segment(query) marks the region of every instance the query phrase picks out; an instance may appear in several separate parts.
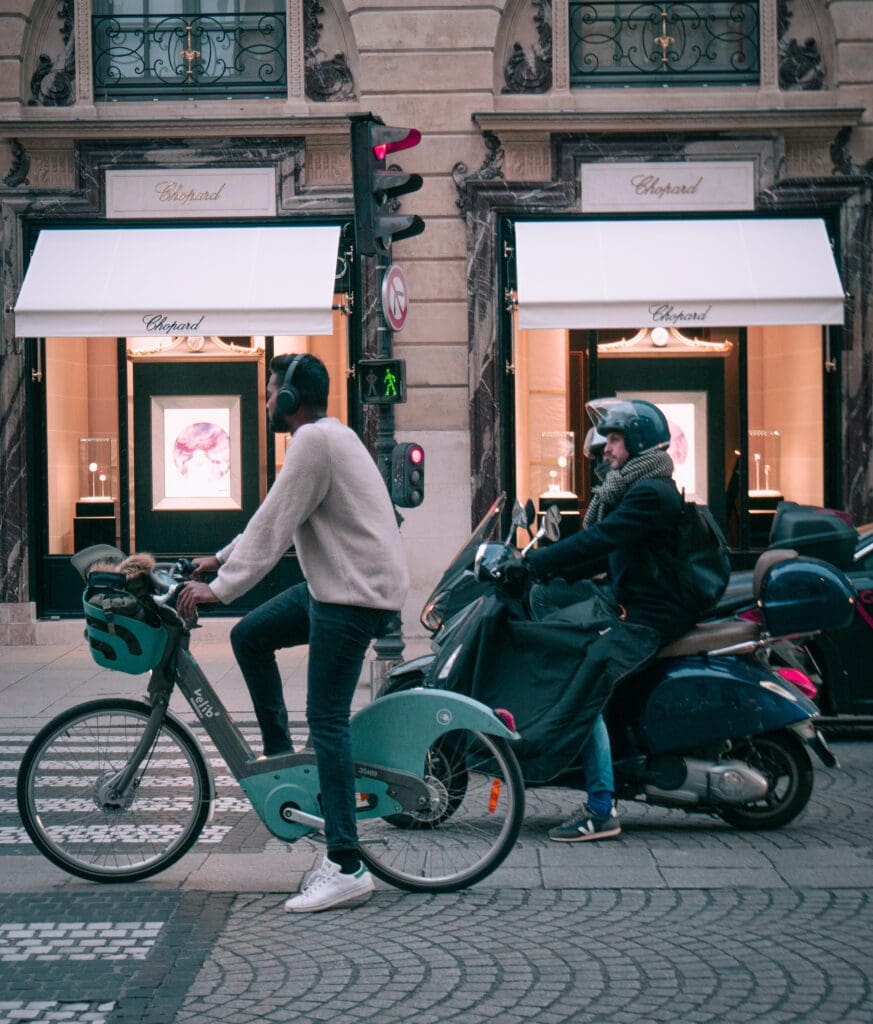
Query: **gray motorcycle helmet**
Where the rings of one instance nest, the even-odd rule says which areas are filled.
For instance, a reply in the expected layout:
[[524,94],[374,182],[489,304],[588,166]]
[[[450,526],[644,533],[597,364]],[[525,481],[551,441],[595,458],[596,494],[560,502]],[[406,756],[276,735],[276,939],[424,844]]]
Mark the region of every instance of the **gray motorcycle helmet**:
[[670,433],[666,418],[659,408],[651,402],[637,399],[595,399],[586,404],[586,410],[598,433],[604,437],[612,431],[623,434],[626,448],[630,457],[655,448],[666,449],[670,443]]

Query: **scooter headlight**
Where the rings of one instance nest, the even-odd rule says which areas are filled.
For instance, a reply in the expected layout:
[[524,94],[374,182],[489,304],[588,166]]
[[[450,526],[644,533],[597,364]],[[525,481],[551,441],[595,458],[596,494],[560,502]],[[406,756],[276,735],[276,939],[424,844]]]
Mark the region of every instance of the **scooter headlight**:
[[431,632],[436,632],[443,626],[444,620],[442,610],[447,595],[445,591],[441,591],[430,600],[425,606],[421,613],[420,620],[423,626]]

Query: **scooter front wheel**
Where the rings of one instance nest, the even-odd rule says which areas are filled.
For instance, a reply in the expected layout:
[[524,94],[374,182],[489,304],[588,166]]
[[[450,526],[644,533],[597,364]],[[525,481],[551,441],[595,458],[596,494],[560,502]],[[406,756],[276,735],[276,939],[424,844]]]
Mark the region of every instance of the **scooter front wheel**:
[[369,869],[380,879],[407,891],[452,892],[475,884],[496,869],[515,846],[524,813],[524,785],[517,759],[505,739],[472,730],[460,729],[445,733],[439,740],[441,771],[429,773],[427,763],[423,767],[423,777],[431,795],[430,807],[421,812],[421,823],[406,822],[400,827],[389,819],[375,819],[358,822],[361,854]]
[[754,737],[734,744],[732,754],[760,772],[768,779],[768,792],[762,800],[743,805],[720,808],[719,814],[727,823],[744,830],[772,830],[783,826],[799,815],[807,805],[813,789],[813,769],[810,755],[801,740],[791,732],[783,731]]

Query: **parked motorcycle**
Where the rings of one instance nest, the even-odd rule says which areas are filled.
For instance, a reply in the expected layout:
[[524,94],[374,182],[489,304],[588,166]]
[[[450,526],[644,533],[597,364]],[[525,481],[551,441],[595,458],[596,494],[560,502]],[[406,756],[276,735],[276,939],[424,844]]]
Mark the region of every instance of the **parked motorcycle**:
[[[780,551],[769,551],[757,562],[752,590],[761,621],[744,618],[704,623],[666,647],[632,676],[620,678],[604,710],[611,741],[618,798],[716,815],[740,829],[777,829],[794,819],[807,805],[813,786],[812,750],[830,768],[838,763],[815,725],[819,713],[815,704],[768,662],[772,645],[847,626],[853,614],[856,594],[843,574],[832,565]],[[517,530],[531,527],[533,509],[516,506],[511,533],[502,541],[490,540],[501,512],[497,501],[461,551],[426,604],[423,616],[430,628],[438,627],[434,652],[398,666],[389,674],[379,696],[415,687],[436,687],[470,693],[470,650],[477,650],[477,669],[489,669],[480,659],[497,661],[498,650],[482,647],[482,625],[500,604],[511,604],[513,616],[525,615],[525,601],[506,580],[503,567],[517,550],[510,540]],[[526,785],[585,788],[577,756],[548,779],[526,770],[526,760],[520,756]],[[527,708],[515,689],[517,706],[508,709],[524,739]],[[557,533],[557,515],[549,513],[530,543]],[[462,565],[474,540],[478,546],[472,573]],[[451,793],[453,779],[441,780]],[[529,692],[534,699],[536,683],[532,678]],[[487,589],[475,597],[474,584]]]
[[[792,549],[803,555],[822,559],[844,572],[858,593],[853,620],[849,628],[837,631],[823,630],[813,637],[774,646],[771,658],[789,670],[800,670],[814,685],[816,702],[825,716],[870,715],[873,710],[873,690],[869,675],[870,656],[873,651],[873,621],[869,609],[873,601],[871,564],[863,558],[864,546],[863,539],[844,513],[786,501],[779,504],[769,537],[769,548]],[[715,612],[720,617],[758,615],[753,593],[753,571],[732,572],[729,584]]]

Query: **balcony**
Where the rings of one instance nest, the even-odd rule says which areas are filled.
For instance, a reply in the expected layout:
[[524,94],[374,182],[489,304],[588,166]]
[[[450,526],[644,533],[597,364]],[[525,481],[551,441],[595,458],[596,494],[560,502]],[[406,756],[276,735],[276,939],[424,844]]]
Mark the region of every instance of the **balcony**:
[[284,95],[287,90],[286,51],[286,25],[284,12],[238,14],[102,15],[92,17],[92,34],[95,98],[99,100],[222,97],[249,95],[262,96]]
[[756,85],[759,81],[759,0],[690,0],[686,2],[628,2],[624,0],[590,0],[586,2],[571,0],[569,41],[571,87],[735,86]]

